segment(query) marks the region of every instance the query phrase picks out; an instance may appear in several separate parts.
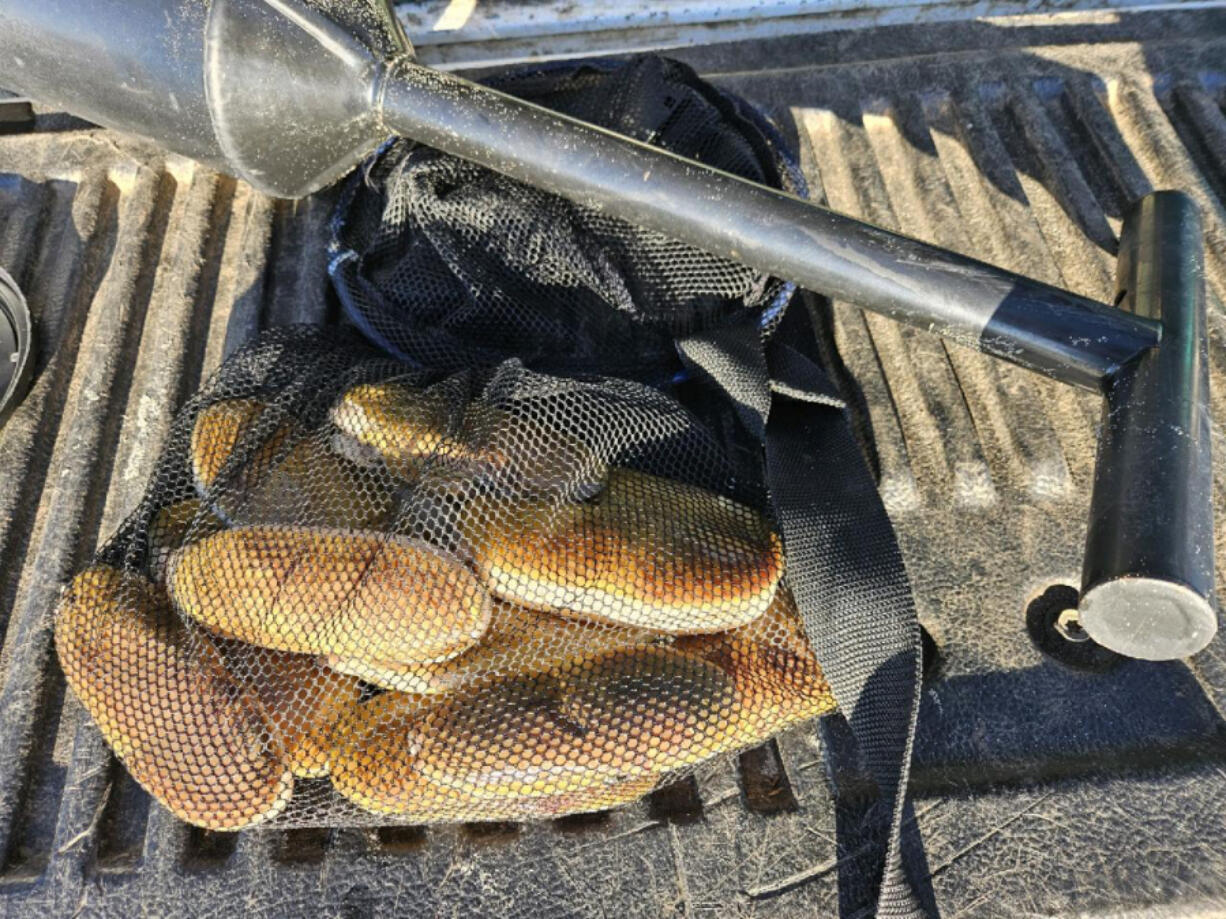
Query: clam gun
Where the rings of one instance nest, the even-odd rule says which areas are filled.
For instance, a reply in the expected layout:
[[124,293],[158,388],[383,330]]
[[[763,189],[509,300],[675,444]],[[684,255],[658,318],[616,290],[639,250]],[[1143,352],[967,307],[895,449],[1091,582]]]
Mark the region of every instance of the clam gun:
[[281,197],[302,197],[342,177],[389,134],[404,136],[818,292],[923,328],[1053,378],[1102,393],[1104,408],[1084,561],[1079,621],[1095,641],[1124,655],[1150,659],[1180,658],[1204,648],[1216,631],[1206,315],[1200,214],[1188,196],[1160,190],[1137,201],[1123,223],[1116,304],[1104,304],[869,224],[420,65],[387,0],[7,0],[0,8],[0,85],[109,127],[140,134]]

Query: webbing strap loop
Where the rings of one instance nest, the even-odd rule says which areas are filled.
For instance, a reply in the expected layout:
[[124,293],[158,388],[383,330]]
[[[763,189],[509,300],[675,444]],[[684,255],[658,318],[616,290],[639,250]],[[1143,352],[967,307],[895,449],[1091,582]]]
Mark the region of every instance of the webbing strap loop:
[[[921,668],[920,632],[910,587],[894,532],[872,477],[853,436],[843,401],[822,369],[776,337],[767,348],[756,324],[747,323],[680,340],[677,349],[692,373],[717,385],[730,399],[745,427],[764,443],[767,485],[788,556],[788,578],[812,643],[859,748],[860,757],[878,786],[883,806],[867,809],[868,825],[858,827],[857,840],[840,839],[840,853],[859,852],[866,837],[877,849],[867,881],[849,874],[863,871],[861,859],[849,857],[840,860],[840,889],[876,890],[876,916],[913,917],[937,914],[923,865],[922,849],[914,821],[907,820],[908,846],[902,844],[910,761],[919,704]],[[859,912],[873,902],[842,895],[843,912]]]

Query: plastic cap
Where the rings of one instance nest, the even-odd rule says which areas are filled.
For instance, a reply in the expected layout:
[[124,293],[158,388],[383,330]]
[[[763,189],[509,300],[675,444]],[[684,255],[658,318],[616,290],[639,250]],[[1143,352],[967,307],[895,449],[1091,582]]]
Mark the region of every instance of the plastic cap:
[[1208,600],[1184,585],[1168,581],[1137,577],[1111,580],[1091,588],[1080,601],[1080,624],[1095,642],[1128,657],[1149,660],[1166,660],[1181,659],[1201,651],[1215,635],[1217,628],[1216,611]]

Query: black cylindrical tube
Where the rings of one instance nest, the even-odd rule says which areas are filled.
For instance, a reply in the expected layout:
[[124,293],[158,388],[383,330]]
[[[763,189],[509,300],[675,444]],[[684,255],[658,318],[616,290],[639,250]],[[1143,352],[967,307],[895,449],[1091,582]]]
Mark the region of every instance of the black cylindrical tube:
[[1125,218],[1117,277],[1124,308],[1162,322],[1162,343],[1125,368],[1107,389],[1084,564],[1080,623],[1096,642],[1128,656],[1155,660],[1180,658],[1201,650],[1216,632],[1208,358],[1201,219],[1194,201],[1180,192],[1157,192],[1144,197]]
[[346,173],[384,138],[376,128],[373,98],[379,71],[387,61],[412,52],[389,4],[338,2],[331,0],[0,0],[0,86],[107,126],[149,137],[167,148],[243,178],[267,193],[291,198],[309,194]]
[[170,149],[224,170],[228,164],[215,135],[205,92],[204,30],[209,6],[196,0],[5,0],[0,3],[0,87],[64,109],[102,125],[150,137]]
[[925,329],[1063,381],[1098,389],[1125,363],[1158,340],[1157,324],[1074,294],[822,208],[798,198],[695,163],[404,59],[388,70],[379,103],[386,128],[517,179],[815,290]]

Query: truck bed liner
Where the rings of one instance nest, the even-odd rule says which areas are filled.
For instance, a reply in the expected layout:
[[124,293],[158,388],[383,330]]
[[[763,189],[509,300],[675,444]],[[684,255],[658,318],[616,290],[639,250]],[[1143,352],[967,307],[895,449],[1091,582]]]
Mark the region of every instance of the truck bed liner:
[[[0,261],[26,289],[42,343],[33,391],[0,433],[0,913],[7,915],[252,915],[787,916],[829,915],[837,906],[836,814],[854,811],[855,781],[830,771],[824,752],[839,734],[813,725],[615,813],[529,825],[209,833],[186,828],[157,806],[125,775],[65,687],[51,648],[50,615],[59,586],[136,504],[175,409],[224,356],[264,327],[329,318],[324,249],[335,191],[287,204],[133,139],[43,111],[33,132],[0,138]],[[865,392],[881,468],[881,488],[897,526],[923,621],[939,649],[923,700],[913,786],[937,896],[945,916],[1132,913],[1182,915],[1226,910],[1226,647],[1220,638],[1189,664],[1128,662],[1101,673],[1042,654],[1026,633],[1027,602],[1053,583],[1077,584],[1099,407],[1097,400],[843,304],[834,304],[836,342]],[[833,207],[1101,299],[1110,297],[1121,211],[1129,200],[1155,188],[1184,188],[1205,210],[1218,525],[1226,520],[1226,14],[1224,10],[1054,16],[863,30],[696,47],[675,52],[707,76],[770,109],[796,140],[814,192]]]

